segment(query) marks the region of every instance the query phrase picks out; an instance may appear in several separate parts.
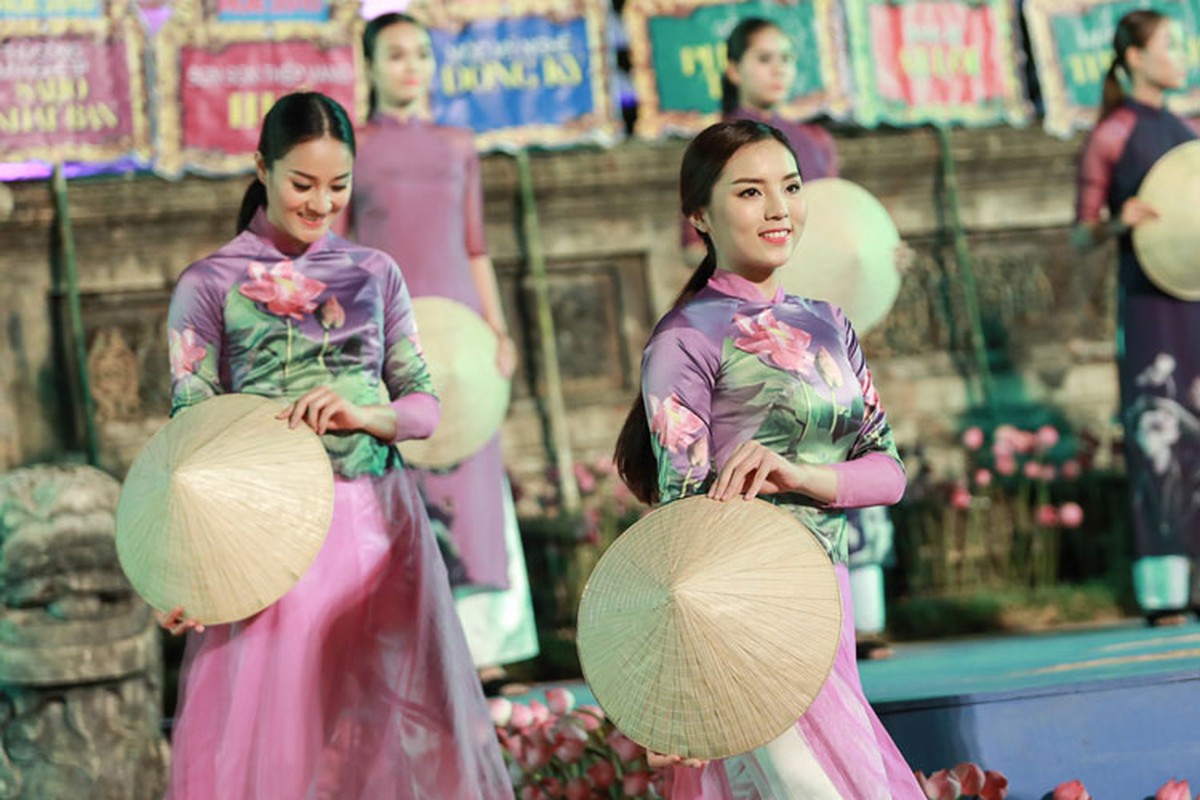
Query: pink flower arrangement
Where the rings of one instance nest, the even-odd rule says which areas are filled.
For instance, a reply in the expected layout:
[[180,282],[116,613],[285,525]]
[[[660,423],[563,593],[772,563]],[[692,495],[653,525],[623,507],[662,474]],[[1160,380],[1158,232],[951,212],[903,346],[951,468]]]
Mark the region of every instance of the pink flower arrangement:
[[1079,780],[1072,780],[1072,781],[1061,783],[1054,790],[1052,796],[1053,800],[1091,800],[1091,795]]
[[920,770],[914,773],[920,786],[929,800],[956,800],[961,797],[977,797],[983,800],[1004,800],[1008,793],[1008,780],[1000,772],[989,770],[985,771],[978,765],[971,763],[961,763],[949,770],[940,770],[927,777]]
[[575,798],[591,800],[595,798],[660,798],[664,775],[649,768],[644,748],[617,731],[597,706],[575,706],[575,699],[569,689],[555,688],[547,691],[544,703],[536,699],[525,705],[498,698],[489,701],[493,721],[518,796],[524,798]]

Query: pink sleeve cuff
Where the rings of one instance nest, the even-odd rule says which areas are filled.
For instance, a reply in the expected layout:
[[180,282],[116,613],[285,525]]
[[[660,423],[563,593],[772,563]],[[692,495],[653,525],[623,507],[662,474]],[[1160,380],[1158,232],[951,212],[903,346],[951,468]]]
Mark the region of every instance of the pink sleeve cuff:
[[407,440],[428,438],[435,430],[440,420],[440,404],[436,397],[427,393],[415,392],[403,396],[389,403],[396,414],[396,434],[391,443]]
[[872,452],[855,459],[830,465],[837,475],[837,493],[835,501],[828,506],[832,508],[856,508],[896,504],[903,496],[906,486],[906,476],[903,467],[889,455],[881,452]]

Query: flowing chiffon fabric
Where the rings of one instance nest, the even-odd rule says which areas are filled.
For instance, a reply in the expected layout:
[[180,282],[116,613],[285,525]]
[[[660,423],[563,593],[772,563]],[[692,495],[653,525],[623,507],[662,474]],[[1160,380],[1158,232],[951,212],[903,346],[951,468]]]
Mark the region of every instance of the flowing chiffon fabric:
[[444,566],[410,476],[399,470],[380,476],[336,481],[333,522],[323,547],[309,571],[280,601],[249,620],[189,634],[181,688],[182,706],[173,738],[175,766],[168,795],[169,800],[417,800],[491,800],[513,794],[467,648],[454,612]]
[[848,571],[844,563],[835,565],[843,604],[842,628],[835,662],[828,679],[805,714],[778,740],[745,754],[708,763],[702,768],[673,767],[667,783],[667,797],[673,800],[887,800],[923,800],[925,796],[904,759],[863,695],[856,659],[854,621]]

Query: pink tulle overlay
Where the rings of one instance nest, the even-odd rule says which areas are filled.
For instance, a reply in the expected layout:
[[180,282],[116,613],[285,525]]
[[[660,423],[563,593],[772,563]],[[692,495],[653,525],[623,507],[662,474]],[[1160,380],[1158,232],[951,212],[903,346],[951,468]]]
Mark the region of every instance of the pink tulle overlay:
[[914,775],[863,694],[856,660],[853,616],[847,567],[840,564],[835,567],[843,600],[843,624],[835,663],[827,681],[807,711],[788,734],[769,747],[711,763],[700,769],[673,767],[666,795],[671,800],[781,800],[793,798],[838,797],[848,800],[924,800],[925,796],[916,781]]
[[489,800],[512,797],[512,791],[472,662],[454,609],[445,570],[415,488],[407,474],[392,471],[383,477],[336,481],[334,513],[328,537],[311,568],[288,594],[252,619],[189,634],[173,746],[170,800],[417,800]]

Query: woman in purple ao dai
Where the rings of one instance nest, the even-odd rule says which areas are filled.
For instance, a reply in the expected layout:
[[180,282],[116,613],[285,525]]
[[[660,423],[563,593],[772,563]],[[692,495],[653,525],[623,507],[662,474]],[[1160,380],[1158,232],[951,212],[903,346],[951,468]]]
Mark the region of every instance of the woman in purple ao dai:
[[[438,406],[420,350],[405,281],[391,257],[332,235],[328,225],[349,200],[355,143],[352,125],[338,103],[315,92],[283,96],[265,117],[258,150],[258,179],[246,193],[235,239],[182,272],[172,296],[169,320],[174,415],[220,392],[244,392],[277,399],[289,425],[308,425],[321,435],[335,473],[333,516],[324,544],[308,571],[282,599],[247,620],[203,628],[178,607],[159,619],[175,634],[188,633],[173,744],[169,800],[491,800],[513,794],[451,596],[447,576],[416,486],[400,463],[394,441],[429,436],[438,422]],[[383,387],[391,402],[378,402]]]
[[642,399],[633,407],[617,446],[617,465],[630,488],[646,502],[665,502],[700,493],[728,503],[761,495],[795,515],[818,537],[835,565],[844,612],[838,652],[829,679],[801,720],[779,738],[746,754],[704,763],[658,754],[651,761],[669,768],[668,796],[677,800],[896,799],[925,797],[909,768],[865,699],[857,669],[847,561],[845,508],[892,504],[902,496],[906,477],[854,331],[840,309],[825,302],[785,295],[775,272],[788,260],[806,220],[796,159],[783,133],[755,120],[718,122],[697,136],[684,155],[681,177],[682,211],[704,238],[708,253],[677,302],[657,326],[643,355]]

